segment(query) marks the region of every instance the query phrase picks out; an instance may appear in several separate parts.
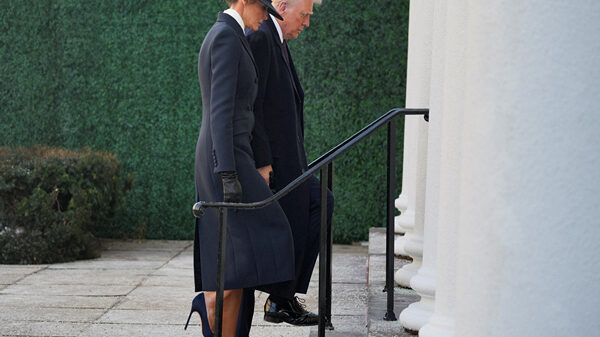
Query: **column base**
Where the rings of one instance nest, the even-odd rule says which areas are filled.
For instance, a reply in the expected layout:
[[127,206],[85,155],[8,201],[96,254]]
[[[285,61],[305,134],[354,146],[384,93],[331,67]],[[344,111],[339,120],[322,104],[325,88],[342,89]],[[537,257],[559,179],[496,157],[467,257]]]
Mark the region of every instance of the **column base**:
[[419,337],[455,337],[454,320],[448,317],[438,315],[434,314],[430,319],[427,324],[420,329],[419,333]]
[[432,303],[436,295],[435,294],[436,286],[435,271],[430,268],[422,266],[414,277],[411,278],[410,283],[411,288],[415,290],[419,295],[425,298],[431,298]]
[[422,298],[420,302],[413,303],[409,305],[406,309],[402,311],[399,317],[400,323],[404,328],[408,330],[419,331],[422,327],[426,325],[433,314],[433,301],[428,299]]
[[421,261],[413,261],[412,263],[405,265],[395,273],[394,278],[395,282],[402,287],[407,288],[411,288],[410,282],[411,278],[416,275],[421,265]]

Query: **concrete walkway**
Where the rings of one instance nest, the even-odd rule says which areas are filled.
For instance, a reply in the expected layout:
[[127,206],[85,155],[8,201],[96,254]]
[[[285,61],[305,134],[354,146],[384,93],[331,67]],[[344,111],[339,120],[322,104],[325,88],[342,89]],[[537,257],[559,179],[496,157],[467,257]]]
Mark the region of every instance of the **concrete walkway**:
[[[0,336],[161,336],[201,336],[200,318],[195,314],[187,331],[182,330],[193,298],[192,241],[119,241],[109,240],[104,242],[104,250],[100,259],[49,265],[0,265]],[[385,280],[384,235],[382,229],[371,229],[370,248],[358,245],[334,245],[333,251],[332,320],[335,330],[326,332],[328,337],[377,337],[406,336],[398,322],[386,322],[381,319],[385,310],[385,294],[381,291]],[[251,337],[275,337],[280,336],[317,337],[317,327],[296,327],[285,324],[272,324],[264,321],[262,311],[267,295],[258,291]],[[314,271],[308,294],[302,296],[309,310],[318,312],[318,264]],[[396,288],[396,316],[409,303],[418,299],[412,290]],[[397,260],[397,267],[407,261]]]
[[[183,327],[193,298],[192,241],[105,241],[105,250],[100,259],[49,265],[0,265],[0,336],[201,336],[200,319],[196,316],[192,317],[192,325],[184,332]],[[367,248],[359,246],[335,246],[333,262],[333,322],[336,327],[336,336],[339,332],[345,336],[366,336],[367,291],[366,286]],[[285,324],[270,324],[262,320],[262,306],[266,298],[264,293],[257,292],[255,314],[251,336],[309,336],[314,327],[295,327]],[[317,311],[318,270],[316,267],[309,291],[304,297],[310,311]]]

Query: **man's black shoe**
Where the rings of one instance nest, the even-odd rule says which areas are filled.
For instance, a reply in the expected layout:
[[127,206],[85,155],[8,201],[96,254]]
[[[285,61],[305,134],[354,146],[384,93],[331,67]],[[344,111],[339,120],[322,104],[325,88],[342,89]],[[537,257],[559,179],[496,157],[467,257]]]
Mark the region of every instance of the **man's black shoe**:
[[305,300],[295,296],[291,301],[292,307],[299,312],[302,312],[303,314],[314,318],[317,323],[314,325],[318,325],[318,315],[314,313],[310,312],[305,309],[306,305],[304,304]]
[[307,326],[318,325],[318,315],[305,310],[304,305],[299,302],[297,296],[293,300],[277,298],[279,299],[275,299],[270,295],[265,303],[264,310],[265,311],[264,320],[273,323],[277,323],[286,322],[286,323],[298,326]]

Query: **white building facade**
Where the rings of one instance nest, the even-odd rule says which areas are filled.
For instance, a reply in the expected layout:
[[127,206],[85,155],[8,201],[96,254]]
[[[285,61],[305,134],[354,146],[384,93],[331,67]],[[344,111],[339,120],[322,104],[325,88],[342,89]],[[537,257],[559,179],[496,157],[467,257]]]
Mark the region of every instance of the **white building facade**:
[[423,298],[400,313],[399,325],[427,337],[487,337],[514,336],[535,337],[600,336],[600,0],[559,1],[555,0],[411,0],[406,108],[430,107],[429,124],[408,116],[406,124],[403,184],[406,188],[397,201],[401,213],[396,230],[401,235],[396,238],[396,253],[413,257],[414,263],[396,272],[396,283],[414,288]]

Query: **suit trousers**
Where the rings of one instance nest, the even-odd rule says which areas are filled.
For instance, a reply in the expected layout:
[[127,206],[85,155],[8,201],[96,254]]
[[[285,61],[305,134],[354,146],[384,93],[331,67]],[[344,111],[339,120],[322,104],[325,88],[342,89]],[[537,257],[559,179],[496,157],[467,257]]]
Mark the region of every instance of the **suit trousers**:
[[[305,256],[301,270],[300,276],[296,284],[296,293],[306,293],[308,289],[309,284],[320,248],[321,204],[321,194],[320,181],[315,175],[308,179],[310,194],[310,205],[309,211],[310,215],[309,222],[309,235],[305,249]],[[331,227],[331,223],[334,207],[334,200],[333,193],[327,188],[327,221],[328,231]]]
[[[320,181],[317,177],[313,176],[308,179],[310,190],[310,207],[309,240],[307,240],[306,255],[302,269],[301,277],[297,282],[297,293],[306,293],[314,267],[320,248],[320,234],[321,198]],[[243,295],[239,313],[236,337],[248,337],[251,327],[254,310],[255,301],[254,290],[248,288],[243,290]],[[327,219],[328,229],[331,228],[331,223],[334,207],[334,199],[333,194],[328,188],[327,193]]]

